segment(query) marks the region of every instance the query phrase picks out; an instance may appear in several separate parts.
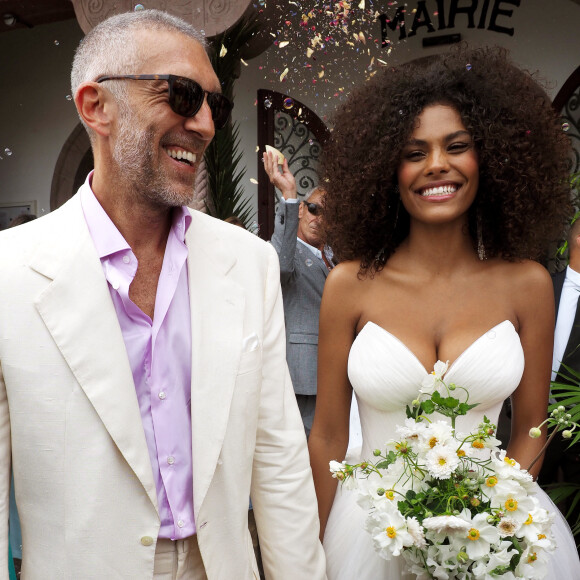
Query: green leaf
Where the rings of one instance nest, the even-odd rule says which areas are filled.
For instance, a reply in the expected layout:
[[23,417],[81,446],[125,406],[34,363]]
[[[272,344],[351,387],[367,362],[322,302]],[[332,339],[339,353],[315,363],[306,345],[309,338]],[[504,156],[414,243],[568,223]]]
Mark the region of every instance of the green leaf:
[[446,408],[451,409],[453,409],[458,406],[460,402],[458,399],[452,397],[448,397],[443,400],[443,404]]
[[[239,126],[231,122],[222,129],[217,131],[205,154],[205,160],[208,173],[208,198],[206,203],[207,213],[220,219],[225,219],[231,216],[239,217],[247,229],[254,217],[251,200],[245,197],[245,192],[241,184],[246,172],[245,168],[240,167],[242,156],[240,149]],[[233,99],[233,86],[238,74],[242,49],[255,33],[259,26],[255,17],[243,17],[229,29],[212,40],[210,60],[222,87],[222,93]],[[227,52],[223,57],[219,56],[222,45],[227,48]]]

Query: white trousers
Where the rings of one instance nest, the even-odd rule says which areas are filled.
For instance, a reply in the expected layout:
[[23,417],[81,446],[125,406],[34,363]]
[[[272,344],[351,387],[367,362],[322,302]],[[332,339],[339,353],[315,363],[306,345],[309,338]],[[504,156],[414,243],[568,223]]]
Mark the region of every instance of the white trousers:
[[197,535],[186,539],[173,541],[166,539],[159,539],[156,546],[154,566],[154,580],[207,580],[207,579],[197,541]]

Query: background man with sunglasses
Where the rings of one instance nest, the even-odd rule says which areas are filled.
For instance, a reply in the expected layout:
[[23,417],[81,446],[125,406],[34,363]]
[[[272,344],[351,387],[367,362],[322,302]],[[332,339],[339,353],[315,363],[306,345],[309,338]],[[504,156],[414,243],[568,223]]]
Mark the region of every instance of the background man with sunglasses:
[[333,267],[332,254],[322,241],[320,231],[320,206],[324,191],[317,187],[306,195],[303,202],[299,202],[294,178],[285,159],[280,172],[276,156],[269,152],[264,154],[264,165],[271,182],[280,190],[283,196],[277,207],[274,231],[271,241],[279,256],[286,328],[287,358],[293,385],[306,433],[309,436],[314,416],[317,388],[317,361],[319,312],[323,289],[329,270]]
[[137,11],[113,17],[97,26],[81,43],[73,63],[72,86],[79,115],[90,136],[96,167],[74,198],[50,215],[0,235],[0,518],[0,579],[7,578],[7,502],[11,459],[23,534],[23,576],[29,580],[94,578],[249,580],[259,577],[248,528],[248,496],[253,502],[267,579],[324,579],[325,559],[318,539],[319,525],[305,438],[285,359],[285,335],[276,251],[252,234],[189,209],[197,167],[216,129],[224,125],[231,109],[204,50],[203,37],[183,21],[156,11]]

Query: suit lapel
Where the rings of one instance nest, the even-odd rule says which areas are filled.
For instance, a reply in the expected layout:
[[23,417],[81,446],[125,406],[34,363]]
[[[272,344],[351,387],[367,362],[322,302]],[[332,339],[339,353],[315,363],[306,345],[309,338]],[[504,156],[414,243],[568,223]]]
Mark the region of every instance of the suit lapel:
[[192,210],[192,222],[187,234],[189,287],[191,308],[192,346],[192,385],[191,398],[194,499],[196,519],[207,492],[217,464],[228,424],[230,409],[240,359],[243,338],[244,296],[243,289],[228,276],[236,261],[210,225],[210,218]]
[[36,301],[36,307],[52,337],[78,382],[120,451],[143,485],[153,504],[157,507],[157,497],[132,374],[119,324],[102,268],[83,216],[78,194],[56,214],[47,217],[53,220],[54,243],[47,244],[43,241],[30,263],[31,268],[53,280]]

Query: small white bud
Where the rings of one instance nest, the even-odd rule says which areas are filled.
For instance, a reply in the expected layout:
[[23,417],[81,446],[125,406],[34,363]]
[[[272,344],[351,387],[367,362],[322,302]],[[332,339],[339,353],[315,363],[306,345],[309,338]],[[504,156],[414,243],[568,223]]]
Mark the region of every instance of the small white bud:
[[529,436],[532,438],[539,438],[541,435],[541,430],[537,427],[532,427],[529,432]]
[[572,431],[568,430],[564,430],[563,432],[562,430],[562,437],[565,439],[570,439],[572,436]]

